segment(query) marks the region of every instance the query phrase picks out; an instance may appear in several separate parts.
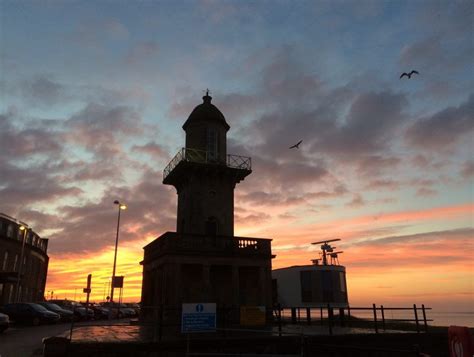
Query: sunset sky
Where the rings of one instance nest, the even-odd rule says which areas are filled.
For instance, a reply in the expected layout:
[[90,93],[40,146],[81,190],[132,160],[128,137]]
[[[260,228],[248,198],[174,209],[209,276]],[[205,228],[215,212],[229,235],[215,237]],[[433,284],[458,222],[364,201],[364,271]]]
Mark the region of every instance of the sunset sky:
[[[162,170],[184,143],[183,123],[209,87],[215,105],[222,111],[231,128],[228,134],[228,153],[252,157],[253,173],[235,189],[235,234],[241,236],[272,238],[273,268],[308,264],[317,254],[310,242],[340,237],[341,263],[346,266],[351,305],[383,304],[387,306],[423,304],[442,310],[474,311],[474,211],[473,188],[474,166],[474,80],[473,1],[340,1],[4,1],[0,3],[0,211],[24,221],[49,242],[50,261],[47,288],[60,298],[83,300],[87,274],[92,273],[92,300],[102,301],[112,269],[118,199],[129,206],[122,214],[117,275],[125,275],[124,297],[129,301],[140,301],[142,247],[165,231],[175,231],[176,189],[162,184]],[[400,73],[414,69],[421,73],[399,80]],[[287,148],[303,139],[299,151]]]

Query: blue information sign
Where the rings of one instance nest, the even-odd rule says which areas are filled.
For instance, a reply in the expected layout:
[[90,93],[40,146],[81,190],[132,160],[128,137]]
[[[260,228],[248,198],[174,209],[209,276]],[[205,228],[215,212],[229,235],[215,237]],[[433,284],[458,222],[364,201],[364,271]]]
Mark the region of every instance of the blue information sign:
[[216,303],[192,303],[190,304],[183,304],[182,309],[182,324],[181,331],[182,333],[201,332],[211,332],[215,331],[216,327]]

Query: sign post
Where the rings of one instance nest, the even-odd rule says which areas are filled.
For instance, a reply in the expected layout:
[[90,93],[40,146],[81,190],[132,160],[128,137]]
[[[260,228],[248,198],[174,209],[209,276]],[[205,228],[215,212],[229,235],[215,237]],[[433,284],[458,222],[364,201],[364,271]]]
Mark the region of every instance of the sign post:
[[215,332],[216,328],[216,303],[186,303],[182,305],[182,317],[181,332],[184,333],[207,332]]
[[87,294],[86,297],[86,319],[88,319],[89,298],[90,297],[91,289],[91,280],[92,274],[88,274],[87,281],[87,287],[83,289],[83,292]]

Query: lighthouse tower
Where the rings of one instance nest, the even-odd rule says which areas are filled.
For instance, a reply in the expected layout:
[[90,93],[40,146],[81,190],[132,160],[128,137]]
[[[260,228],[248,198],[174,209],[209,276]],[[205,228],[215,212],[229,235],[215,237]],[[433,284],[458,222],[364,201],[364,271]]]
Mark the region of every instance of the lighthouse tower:
[[153,309],[159,305],[168,321],[179,323],[179,312],[183,303],[215,303],[218,307],[232,307],[233,311],[234,323],[239,323],[239,309],[251,307],[266,308],[266,313],[271,315],[272,302],[271,263],[271,239],[242,237],[234,237],[234,190],[237,184],[252,172],[251,158],[227,153],[226,136],[230,127],[221,111],[211,103],[212,99],[207,91],[202,102],[191,113],[183,126],[186,133],[185,147],[180,150],[165,168],[163,174],[163,184],[174,186],[178,197],[176,232],[166,232],[144,247],[142,297],[142,316],[156,316],[145,310],[147,306]]
[[194,109],[183,126],[186,133],[186,146],[176,156],[165,169],[163,183],[173,185],[176,189],[178,195],[177,232],[197,234],[233,236],[234,232],[234,206],[233,193],[235,185],[251,173],[251,159],[246,157],[231,155],[227,155],[226,135],[230,127],[219,109],[211,103],[212,98],[207,92],[201,104]]

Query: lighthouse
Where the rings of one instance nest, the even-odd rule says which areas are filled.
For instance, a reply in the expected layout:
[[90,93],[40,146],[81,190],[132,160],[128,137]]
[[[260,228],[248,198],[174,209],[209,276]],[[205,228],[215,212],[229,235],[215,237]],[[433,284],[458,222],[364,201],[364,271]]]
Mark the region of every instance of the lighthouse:
[[215,303],[218,309],[222,307],[231,308],[232,323],[239,324],[242,312],[254,308],[265,312],[267,317],[271,316],[272,301],[271,254],[271,239],[234,236],[234,190],[252,171],[252,162],[250,157],[236,155],[227,153],[227,136],[230,126],[222,113],[212,102],[212,98],[207,91],[202,103],[196,106],[182,126],[186,135],[185,144],[163,170],[163,184],[173,186],[177,194],[176,232],[166,232],[144,247],[142,297],[142,316],[150,315],[147,307],[152,310],[159,306],[168,321],[179,321],[179,312],[184,303]]

